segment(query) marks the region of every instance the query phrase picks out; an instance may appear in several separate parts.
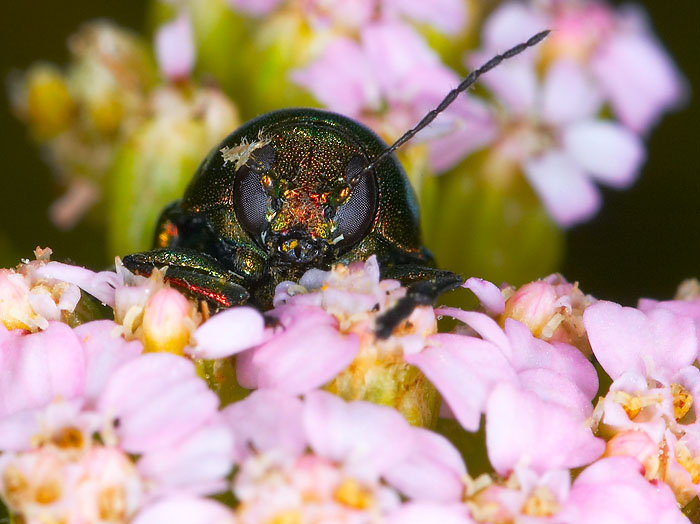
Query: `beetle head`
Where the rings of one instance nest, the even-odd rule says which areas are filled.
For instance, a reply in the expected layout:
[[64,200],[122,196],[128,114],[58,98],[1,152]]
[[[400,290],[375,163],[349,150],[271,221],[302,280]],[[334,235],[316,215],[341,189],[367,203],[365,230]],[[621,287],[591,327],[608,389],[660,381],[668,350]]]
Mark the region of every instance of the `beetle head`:
[[364,170],[370,161],[362,148],[339,127],[313,122],[273,125],[258,136],[258,141],[242,144],[247,150],[245,161],[236,171],[233,190],[233,206],[239,222],[251,236],[276,262],[303,265],[319,265],[325,260],[332,260],[359,242],[376,222],[378,193],[374,172]]

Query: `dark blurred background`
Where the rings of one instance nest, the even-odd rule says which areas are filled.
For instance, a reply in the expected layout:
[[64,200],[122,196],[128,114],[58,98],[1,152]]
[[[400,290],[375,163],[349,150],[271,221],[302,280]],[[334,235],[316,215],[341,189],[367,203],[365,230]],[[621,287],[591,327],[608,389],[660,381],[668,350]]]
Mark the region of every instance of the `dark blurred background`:
[[[583,290],[596,296],[634,305],[639,296],[670,298],[681,279],[700,275],[700,102],[692,91],[700,86],[700,30],[700,3],[692,0],[669,3],[647,0],[639,3],[648,10],[654,29],[687,79],[690,97],[685,107],[665,117],[648,139],[648,160],[636,185],[625,192],[604,190],[604,204],[601,212],[594,220],[570,230],[567,235],[567,252],[561,271],[570,280],[578,280]],[[38,245],[53,247],[56,259],[69,259],[96,269],[108,265],[102,249],[103,234],[84,222],[68,233],[58,231],[48,220],[47,208],[60,192],[49,169],[27,137],[25,128],[10,113],[5,93],[0,98],[1,153],[3,164],[0,204],[0,266],[14,266],[20,257],[32,258],[32,250]],[[30,2],[4,2],[0,42],[0,77],[5,78],[14,69],[24,69],[38,59],[63,65],[67,60],[66,38],[83,22],[96,18],[109,18],[122,25],[140,30],[145,28],[147,1],[116,2],[34,0]]]

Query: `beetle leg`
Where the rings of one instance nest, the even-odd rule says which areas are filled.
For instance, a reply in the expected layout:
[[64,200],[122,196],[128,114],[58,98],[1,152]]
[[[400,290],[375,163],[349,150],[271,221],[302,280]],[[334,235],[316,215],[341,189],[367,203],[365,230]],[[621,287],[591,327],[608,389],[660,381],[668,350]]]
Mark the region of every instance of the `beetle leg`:
[[463,279],[460,275],[447,271],[421,266],[406,265],[389,267],[382,271],[382,278],[391,278],[399,280],[407,287],[407,293],[390,309],[379,316],[376,320],[375,333],[378,338],[385,339],[389,337],[397,326],[404,320],[409,317],[415,308],[422,305],[433,305],[440,295],[457,288],[462,284]]
[[123,262],[124,266],[138,274],[149,276],[154,268],[167,267],[165,278],[172,285],[181,289],[193,298],[202,299],[215,309],[223,308],[246,303],[251,296],[243,285],[244,281],[241,276],[225,268],[214,258],[192,249],[182,248],[162,248],[150,251],[128,255],[124,257]]

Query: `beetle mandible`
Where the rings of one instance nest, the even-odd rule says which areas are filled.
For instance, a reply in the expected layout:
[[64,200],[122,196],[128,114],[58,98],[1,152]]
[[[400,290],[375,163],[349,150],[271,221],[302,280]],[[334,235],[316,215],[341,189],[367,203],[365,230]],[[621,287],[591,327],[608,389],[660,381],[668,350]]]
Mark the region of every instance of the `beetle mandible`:
[[298,280],[308,268],[329,269],[334,264],[366,259],[373,254],[377,256],[382,278],[395,278],[408,287],[407,295],[377,320],[376,335],[385,338],[417,305],[433,303],[439,295],[460,285],[462,278],[457,274],[435,268],[433,257],[421,243],[416,199],[394,151],[428,125],[485,72],[543,40],[549,32],[544,30],[474,70],[414,127],[389,147],[367,127],[342,115],[316,109],[287,109],[270,112],[244,124],[213,149],[199,166],[182,199],[167,207],[158,221],[153,250],[124,257],[124,266],[146,276],[156,267],[167,267],[166,280],[217,309],[248,303],[264,309],[270,308],[275,286],[284,280]]

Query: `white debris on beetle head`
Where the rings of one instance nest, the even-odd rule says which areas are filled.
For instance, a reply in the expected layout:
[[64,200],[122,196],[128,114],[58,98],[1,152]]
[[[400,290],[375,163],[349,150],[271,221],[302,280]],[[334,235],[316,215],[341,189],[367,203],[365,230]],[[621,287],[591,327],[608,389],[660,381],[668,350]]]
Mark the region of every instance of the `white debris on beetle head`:
[[256,140],[249,142],[245,136],[238,145],[230,148],[226,146],[221,149],[220,150],[225,165],[230,162],[235,163],[235,169],[236,171],[248,162],[251,154],[256,150],[270,143],[269,139],[263,137],[263,131],[262,128],[259,132]]

